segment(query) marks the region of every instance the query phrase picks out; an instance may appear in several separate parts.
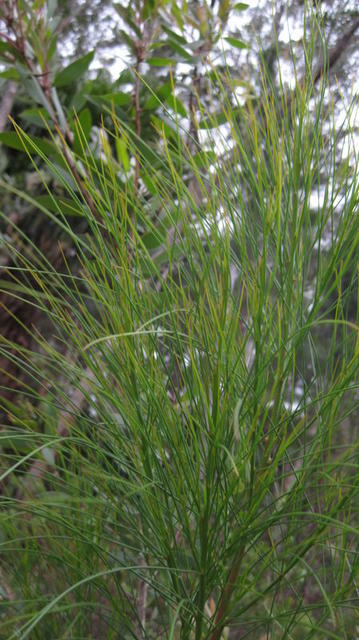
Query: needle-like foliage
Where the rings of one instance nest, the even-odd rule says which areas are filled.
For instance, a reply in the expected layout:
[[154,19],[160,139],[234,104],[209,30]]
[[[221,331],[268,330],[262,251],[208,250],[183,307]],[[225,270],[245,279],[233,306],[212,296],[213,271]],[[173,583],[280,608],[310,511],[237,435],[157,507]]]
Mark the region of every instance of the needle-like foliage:
[[[63,256],[61,270],[55,269],[36,248],[21,238],[23,251],[14,251],[12,295],[25,299],[51,319],[51,332],[44,336],[40,328],[28,327],[37,345],[36,354],[3,339],[0,352],[26,369],[29,381],[22,387],[22,406],[3,401],[7,425],[2,428],[1,572],[0,633],[3,638],[72,638],[217,640],[221,638],[310,640],[354,638],[357,620],[358,522],[358,446],[349,418],[355,411],[359,360],[355,286],[359,231],[357,169],[336,174],[341,152],[330,108],[325,107],[326,87],[314,88],[309,71],[307,79],[289,99],[283,92],[277,101],[263,79],[262,98],[232,107],[226,97],[230,78],[215,79],[222,92],[225,132],[211,113],[204,113],[196,136],[185,137],[176,119],[159,130],[157,149],[149,149],[113,115],[113,129],[101,132],[102,154],[96,159],[84,141],[78,171],[82,181],[82,192],[60,165],[52,163],[25,133],[16,128],[33,164],[40,155],[66,192],[66,206],[84,219],[80,233],[63,209],[63,200],[52,193],[42,212],[60,228]],[[32,197],[7,183],[6,188],[31,203]],[[131,180],[130,156],[135,157],[139,180]],[[76,254],[76,268],[70,262],[68,247]],[[318,205],[313,210],[312,195],[318,194]],[[120,179],[125,166],[129,179]]]

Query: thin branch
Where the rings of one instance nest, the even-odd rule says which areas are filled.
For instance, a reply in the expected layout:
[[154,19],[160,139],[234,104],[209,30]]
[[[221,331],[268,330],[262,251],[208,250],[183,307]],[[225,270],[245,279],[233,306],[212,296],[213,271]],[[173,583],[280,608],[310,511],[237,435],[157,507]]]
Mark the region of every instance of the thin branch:
[[9,120],[9,116],[11,112],[15,99],[17,91],[17,83],[14,81],[10,81],[4,94],[0,104],[0,132],[4,131]]
[[[134,97],[135,119],[135,123],[137,139],[139,139],[141,135],[141,115],[139,94],[140,90],[140,77],[141,59],[138,53],[136,65],[136,71],[135,86]],[[137,154],[136,156],[135,175],[135,179],[134,184],[135,192],[137,193],[139,185],[140,162]]]
[[[136,14],[136,22],[141,34],[141,38],[135,43],[135,53],[136,57],[135,76],[136,74],[133,100],[135,112],[135,126],[137,139],[140,139],[141,135],[141,119],[140,96],[140,79],[141,65],[144,59],[145,59],[146,45],[144,41],[143,24],[142,11],[139,2],[138,4]],[[140,160],[136,154],[135,177],[134,184],[135,194],[138,190],[139,184]]]
[[245,545],[243,544],[238,551],[232,566],[220,598],[219,606],[215,621],[215,628],[210,637],[210,640],[219,640],[226,623],[225,617],[230,604],[233,592],[235,588],[240,568],[245,552]]
[[[137,629],[137,635],[138,639],[145,638],[146,615],[147,605],[147,601],[148,585],[147,581],[140,579],[138,586],[137,609],[139,622]],[[146,562],[144,558],[140,558],[140,564],[146,569]]]

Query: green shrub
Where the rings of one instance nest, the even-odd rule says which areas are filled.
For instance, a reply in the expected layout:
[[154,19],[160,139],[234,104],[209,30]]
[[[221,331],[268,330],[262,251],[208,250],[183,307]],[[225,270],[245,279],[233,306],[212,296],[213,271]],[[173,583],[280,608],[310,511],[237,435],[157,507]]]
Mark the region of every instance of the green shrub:
[[[102,155],[96,159],[84,142],[80,163],[81,191],[62,151],[63,166],[51,161],[25,133],[16,129],[33,162],[40,155],[66,192],[66,199],[50,193],[41,202],[5,183],[8,191],[41,208],[46,216],[58,225],[63,247],[62,269],[55,268],[23,237],[24,249],[15,255],[17,267],[28,279],[18,279],[11,292],[46,313],[53,326],[48,336],[33,328],[38,348],[35,354],[3,340],[2,351],[25,366],[33,382],[22,388],[23,405],[4,403],[9,425],[2,430],[3,452],[1,535],[1,633],[3,638],[164,638],[199,639],[240,638],[307,639],[354,638],[357,564],[358,446],[352,433],[343,433],[355,408],[358,366],[355,259],[359,240],[357,171],[336,174],[339,151],[331,111],[325,107],[325,82],[315,91],[309,75],[289,100],[283,93],[277,103],[264,81],[261,100],[232,108],[226,99],[227,79],[221,77],[226,128],[222,135],[212,114],[204,114],[199,126],[206,141],[196,155],[193,140],[186,143],[176,120],[160,130],[157,148],[149,148],[115,118],[112,131],[102,131]],[[325,185],[324,201],[313,211],[309,199]],[[69,207],[84,220],[81,232],[74,227]],[[67,247],[75,248],[77,267],[69,268]],[[136,157],[141,181],[135,179],[130,157]],[[344,301],[351,294],[351,318]],[[221,135],[225,153],[217,152]],[[127,181],[120,180],[126,164]]]

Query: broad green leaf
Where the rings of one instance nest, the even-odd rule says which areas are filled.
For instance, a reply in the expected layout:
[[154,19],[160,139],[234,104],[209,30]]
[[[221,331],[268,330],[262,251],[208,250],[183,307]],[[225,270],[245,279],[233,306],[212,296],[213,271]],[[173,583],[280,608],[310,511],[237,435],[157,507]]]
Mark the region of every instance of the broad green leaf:
[[[50,142],[41,138],[27,135],[32,141],[24,141],[31,154],[36,154],[38,148],[40,152],[49,157],[62,167],[67,168],[66,163],[56,147]],[[0,133],[0,141],[6,146],[13,149],[25,152],[24,144],[15,131],[5,132]]]
[[57,44],[57,36],[53,36],[50,43],[47,53],[47,60],[50,61],[53,57],[54,53],[56,52]]
[[92,118],[90,110],[88,108],[84,108],[86,109],[82,110],[78,117],[79,123],[83,134],[87,141],[89,140],[92,123]]
[[169,38],[165,43],[169,46],[185,61],[191,62],[193,60],[193,56],[186,51],[183,47],[173,40],[173,39]]
[[184,25],[183,15],[177,4],[174,2],[172,2],[172,6],[171,10],[174,17],[180,30],[183,31]]
[[22,86],[23,86],[31,98],[37,103],[42,105],[47,111],[51,116],[52,112],[52,109],[45,94],[43,90],[37,81],[36,78],[29,74],[29,71],[21,65],[16,65],[20,76]]
[[6,146],[12,149],[23,151],[24,151],[24,147],[21,141],[18,136],[15,132],[1,132],[0,135],[0,142],[4,144]]
[[145,109],[149,109],[148,110],[157,108],[161,103],[165,101],[167,97],[171,94],[172,88],[172,84],[169,80],[156,91],[156,95],[151,95],[145,104]]
[[51,18],[54,16],[57,10],[57,0],[47,0],[47,9],[48,17]]
[[106,94],[102,96],[97,96],[100,98],[107,101],[119,106],[124,106],[128,105],[132,102],[132,98],[129,94],[122,92],[118,92],[114,93]]
[[172,94],[167,97],[166,101],[170,108],[177,113],[183,117],[187,117],[187,113],[185,108],[181,100],[180,100]]
[[231,37],[225,37],[225,40],[232,46],[233,46],[238,49],[247,49],[248,47],[248,45],[244,42],[238,39]]
[[81,90],[73,96],[71,103],[70,107],[76,111],[74,112],[78,112],[83,109],[87,101],[87,94],[83,91],[83,87]]
[[0,54],[6,52],[8,52],[12,50],[12,47],[7,42],[1,41],[0,42]]
[[47,123],[51,121],[48,113],[45,108],[31,108],[25,110],[20,114],[22,118],[31,123],[42,128],[47,129]]
[[167,41],[161,41],[159,42],[155,42],[150,45],[149,49],[152,51],[153,51],[165,48],[167,45]]
[[147,20],[154,12],[156,9],[157,2],[154,0],[145,0],[143,4],[143,8],[142,13],[143,20]]
[[130,168],[130,163],[129,158],[127,152],[127,147],[125,139],[123,137],[119,138],[116,138],[115,143],[117,155],[119,161],[122,165],[125,172],[128,172]]
[[142,37],[141,31],[137,24],[136,25],[134,11],[132,10],[131,3],[126,7],[125,7],[119,3],[114,3],[114,7],[117,12],[124,21],[134,32],[138,38]]
[[18,50],[14,47],[8,42],[2,41],[0,41],[0,57],[4,59],[8,64],[9,60],[9,57],[5,54],[9,53],[13,56],[18,60],[21,60],[21,55]]
[[58,119],[60,126],[63,131],[66,131],[67,126],[67,122],[63,107],[60,100],[59,99],[57,91],[55,87],[51,87],[51,92],[52,102],[55,107]]
[[236,3],[233,8],[235,10],[241,11],[245,10],[249,8],[249,5],[246,3],[238,2],[240,3]]
[[188,44],[187,43],[186,39],[182,36],[178,34],[166,26],[163,26],[162,28],[165,33],[173,39],[178,41],[180,44],[184,45]]
[[157,193],[157,189],[156,185],[153,181],[148,175],[144,174],[142,177],[142,180],[146,186],[148,190],[152,195],[156,195]]
[[115,86],[125,84],[132,83],[134,79],[134,75],[132,71],[131,70],[127,68],[120,72],[120,73],[117,80],[115,82],[113,86]]
[[219,4],[219,8],[218,15],[222,22],[226,22],[228,18],[229,12],[231,7],[230,4],[230,0],[221,0]]
[[14,80],[18,81],[20,76],[16,68],[10,68],[0,72],[0,78],[2,78]]
[[89,139],[92,125],[92,118],[90,110],[86,108],[79,113],[77,121],[74,126],[75,134],[73,148],[75,152],[81,154],[83,145],[85,146]]
[[123,39],[128,46],[131,51],[134,51],[134,40],[125,30],[121,29],[120,32],[121,35]]
[[64,197],[60,196],[41,195],[35,198],[36,201],[51,212],[59,214],[59,208],[66,217],[76,217],[84,215],[82,211],[76,207],[74,201]]
[[66,86],[78,80],[87,70],[94,57],[94,51],[92,51],[75,61],[69,65],[64,69],[57,74],[54,81],[54,85],[58,88]]
[[153,57],[147,60],[147,61],[149,65],[157,67],[161,67],[173,65],[177,63],[177,60],[173,59],[174,58],[157,57]]

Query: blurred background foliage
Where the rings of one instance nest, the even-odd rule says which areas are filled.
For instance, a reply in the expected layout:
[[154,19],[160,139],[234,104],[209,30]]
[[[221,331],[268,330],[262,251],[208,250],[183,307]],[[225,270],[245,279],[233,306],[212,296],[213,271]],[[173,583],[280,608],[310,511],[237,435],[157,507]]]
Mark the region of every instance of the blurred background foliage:
[[[328,71],[330,79],[325,98],[337,130],[337,143],[342,149],[336,172],[339,200],[344,178],[357,161],[348,151],[348,139],[357,136],[356,105],[359,31],[359,12],[354,1],[324,1],[317,13],[324,40],[311,41],[309,18],[305,18],[305,3],[300,0],[240,3],[230,0],[193,1],[143,0],[124,2],[100,1],[26,1],[4,0],[0,7],[0,79],[2,94],[0,105],[0,170],[14,187],[26,190],[38,202],[51,207],[51,199],[44,189],[43,178],[54,195],[63,196],[63,210],[77,232],[85,232],[84,220],[67,201],[58,177],[40,164],[40,174],[32,166],[8,117],[12,117],[53,161],[57,170],[78,189],[76,182],[56,150],[54,142],[60,140],[77,162],[90,148],[94,163],[101,161],[100,128],[104,126],[111,129],[114,112],[121,123],[121,137],[115,144],[109,137],[108,144],[118,165],[118,180],[145,193],[146,207],[157,216],[157,195],[152,185],[141,180],[139,158],[156,163],[153,153],[161,143],[159,133],[163,128],[169,140],[177,141],[178,128],[199,167],[214,161],[231,161],[236,171],[236,154],[227,147],[231,129],[226,124],[226,110],[250,104],[255,118],[261,120],[263,115],[258,108],[261,98],[263,69],[275,103],[282,87],[289,97],[306,72],[303,43],[313,52],[313,83],[319,88],[321,76]],[[33,204],[2,190],[0,206],[5,215],[0,228],[17,243],[19,232],[24,233],[45,250],[52,265],[59,259],[55,228]],[[324,165],[319,172],[316,193],[310,194],[313,219],[326,198],[326,171]],[[3,314],[3,332],[19,342],[30,343],[31,339],[20,324]],[[165,235],[146,232],[142,240],[153,251],[159,251]],[[182,175],[199,200],[204,196],[187,167]],[[134,131],[137,141],[137,159],[128,151],[127,136]],[[347,101],[354,97],[351,118],[344,117],[342,97]],[[21,302],[11,301],[24,320],[27,313]],[[219,87],[212,79],[225,74],[229,84]],[[259,215],[258,204],[253,197],[253,225]],[[207,127],[216,130],[216,142],[209,142]],[[9,265],[5,247],[1,257],[2,265]],[[70,247],[66,247],[72,263],[77,262]],[[356,267],[353,261],[352,278],[356,278]],[[238,276],[232,263],[233,281]],[[328,140],[327,157],[332,153]],[[345,303],[350,311],[350,296]],[[211,112],[210,122],[204,112]],[[326,349],[324,339],[320,348]]]
[[[249,235],[258,241],[249,248],[255,261],[259,260],[263,241],[260,230],[262,204],[256,191],[246,188],[253,178],[231,141],[233,128],[237,128],[249,157],[256,157],[252,131],[266,131],[268,113],[272,108],[278,119],[297,97],[296,89],[309,74],[313,84],[306,120],[314,119],[318,98],[337,132],[335,146],[328,130],[328,145],[321,148],[309,195],[312,224],[327,219],[317,211],[335,211],[321,231],[320,251],[330,251],[342,208],[347,205],[348,185],[357,165],[358,131],[357,106],[359,50],[359,11],[354,0],[322,1],[321,7],[301,1],[261,0],[245,3],[228,0],[129,0],[125,2],[78,0],[0,0],[0,168],[3,180],[11,188],[0,192],[1,232],[0,322],[3,339],[18,348],[0,348],[1,409],[3,428],[38,422],[36,380],[31,374],[31,361],[39,347],[33,327],[51,340],[51,318],[40,307],[32,306],[23,290],[40,287],[33,273],[23,270],[24,260],[39,248],[48,261],[48,271],[80,273],[82,266],[77,244],[58,226],[59,211],[51,195],[61,204],[61,212],[78,238],[87,237],[90,222],[69,192],[84,198],[91,212],[96,216],[97,194],[112,177],[114,167],[119,190],[141,201],[143,217],[136,211],[136,232],[162,275],[167,270],[167,246],[178,200],[175,185],[170,183],[171,167],[162,161],[166,151],[163,134],[174,149],[185,149],[186,163],[180,153],[170,157],[188,192],[191,208],[205,212],[212,188],[199,180],[202,167],[211,176],[217,167],[227,168],[221,175],[221,190],[227,193],[227,205],[236,208],[239,196],[253,215],[248,220]],[[286,399],[288,412],[299,406],[314,375],[319,385],[330,379],[341,355],[333,346],[331,327],[322,325],[312,331],[313,344],[305,343],[298,349],[291,388]],[[357,254],[351,254],[348,241],[348,255],[343,247],[341,258],[349,261],[342,278],[333,272],[322,307],[327,314],[357,323]],[[357,439],[357,407],[351,402],[343,410],[338,445]],[[232,293],[241,299],[241,259],[237,243],[233,242],[231,257]],[[307,266],[304,307],[315,295],[317,266],[314,254]],[[62,432],[62,421],[49,402],[47,418],[40,426],[44,433]],[[172,211],[161,210],[160,185],[150,178],[157,169],[173,199]],[[34,167],[13,123],[19,124],[36,150]],[[86,393],[76,420],[86,431],[90,403]],[[3,467],[15,451],[11,438],[3,443]],[[175,391],[184,383],[174,365],[171,378]],[[17,438],[16,453],[28,454],[29,442]],[[287,140],[293,135],[295,112],[285,122]],[[266,149],[267,184],[276,177]],[[94,637],[105,637],[101,622],[93,617]],[[16,498],[19,487],[16,481],[4,492]],[[188,269],[182,245],[175,256]],[[313,589],[307,596],[314,606],[319,593]],[[321,80],[325,74],[329,79],[323,97]],[[311,363],[311,347],[317,355],[314,372]],[[310,50],[311,73],[303,52]],[[242,119],[244,106],[253,121]],[[328,174],[336,187],[328,192]],[[55,216],[52,222],[43,210],[44,206]],[[51,448],[43,456],[51,464]],[[307,188],[298,180],[298,194]],[[266,94],[272,98],[265,113]],[[345,329],[339,326],[337,343]],[[342,106],[351,103],[350,114]],[[112,596],[106,592],[106,607]],[[116,122],[116,136],[110,135]],[[218,224],[224,224],[219,211]]]

